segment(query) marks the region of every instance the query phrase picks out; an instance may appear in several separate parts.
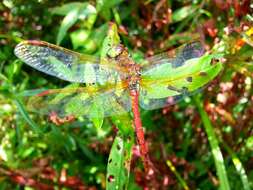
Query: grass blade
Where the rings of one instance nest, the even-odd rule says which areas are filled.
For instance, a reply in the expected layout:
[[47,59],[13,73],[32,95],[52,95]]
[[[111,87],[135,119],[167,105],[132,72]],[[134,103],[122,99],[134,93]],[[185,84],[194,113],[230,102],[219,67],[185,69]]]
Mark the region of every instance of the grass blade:
[[15,101],[16,107],[17,105],[18,110],[22,116],[29,125],[34,132],[35,130],[35,132],[40,134],[41,132],[41,131],[34,121],[30,118],[23,105],[20,100],[16,99]]
[[219,147],[219,144],[217,139],[211,122],[208,116],[203,107],[203,105],[199,98],[200,97],[195,96],[194,99],[195,101],[201,117],[210,145],[212,154],[214,158],[217,173],[220,183],[220,189],[223,190],[230,190],[230,188],[228,180],[224,162],[223,157],[221,151]]
[[236,170],[240,176],[242,182],[243,188],[245,190],[251,190],[247,175],[246,176],[246,172],[240,160],[227,144],[225,142],[221,142],[223,143],[223,145],[227,151],[231,156],[232,157],[232,161],[236,169]]

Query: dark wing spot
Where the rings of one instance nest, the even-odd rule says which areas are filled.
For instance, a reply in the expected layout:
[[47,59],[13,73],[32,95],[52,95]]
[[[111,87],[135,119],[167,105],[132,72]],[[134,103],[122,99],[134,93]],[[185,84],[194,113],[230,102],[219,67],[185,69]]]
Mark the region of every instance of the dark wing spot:
[[110,159],[109,162],[110,164],[112,161],[112,159]]
[[192,82],[192,79],[194,79],[190,76],[186,78],[187,83],[188,82]]
[[170,85],[168,85],[167,88],[168,90],[175,91],[180,93],[181,91],[181,90],[177,88]]
[[194,42],[187,44],[184,48],[182,52],[184,59],[186,59],[186,60],[202,56],[203,55],[205,51],[203,46],[202,46],[200,42],[196,41],[197,42]]
[[207,73],[205,72],[200,72],[199,75],[205,77],[203,76],[207,76]]
[[185,45],[185,46],[177,56],[176,58],[172,60],[172,67],[175,68],[179,67],[185,64],[185,61],[190,59],[199,57],[203,55],[205,51],[203,47],[200,42],[193,42],[191,43]]

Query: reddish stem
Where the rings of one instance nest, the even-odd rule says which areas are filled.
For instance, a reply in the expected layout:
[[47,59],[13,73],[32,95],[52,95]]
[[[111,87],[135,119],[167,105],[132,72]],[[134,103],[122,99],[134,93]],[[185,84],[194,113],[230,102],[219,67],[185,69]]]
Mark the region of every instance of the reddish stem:
[[145,141],[144,132],[142,126],[142,124],[139,110],[139,106],[138,102],[139,96],[138,92],[134,91],[131,91],[132,103],[132,109],[134,116],[134,120],[135,130],[137,138],[138,143],[140,147],[140,151],[142,159],[143,159],[144,165],[145,170],[148,171],[149,167],[149,163],[150,163],[148,155],[148,148]]

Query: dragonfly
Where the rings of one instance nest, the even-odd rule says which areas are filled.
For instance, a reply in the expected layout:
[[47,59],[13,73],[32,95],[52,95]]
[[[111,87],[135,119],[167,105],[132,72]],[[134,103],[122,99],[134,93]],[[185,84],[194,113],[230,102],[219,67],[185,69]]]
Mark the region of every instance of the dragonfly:
[[28,40],[20,43],[16,46],[14,52],[17,57],[30,66],[40,71],[66,81],[72,82],[71,84],[63,88],[57,89],[38,90],[32,91],[34,95],[28,99],[28,110],[48,115],[52,113],[56,114],[61,117],[70,116],[77,118],[83,116],[90,118],[102,118],[110,116],[123,114],[132,110],[134,117],[134,121],[137,138],[141,149],[141,153],[145,159],[148,151],[145,144],[144,135],[140,119],[139,106],[146,110],[152,110],[168,106],[175,103],[180,100],[186,95],[190,95],[216,77],[221,70],[222,67],[220,63],[213,63],[213,59],[218,56],[205,54],[204,49],[200,42],[193,42],[182,46],[176,50],[175,57],[168,52],[161,53],[145,59],[140,63],[137,64],[131,57],[127,48],[120,44],[110,47],[103,58],[99,58],[94,56],[82,54],[42,41]]
[[175,103],[181,99],[186,95],[190,95],[195,91],[206,84],[218,74],[221,68],[221,64],[216,64],[212,65],[213,56],[208,55],[204,56],[204,50],[202,46],[199,42],[193,42],[180,47],[174,57],[166,52],[145,59],[142,64],[136,64],[129,55],[127,48],[121,45],[115,46],[112,52],[108,52],[106,58],[100,59],[94,56],[81,54],[43,41],[29,40],[20,43],[16,46],[14,52],[17,57],[30,66],[40,71],[66,81],[74,83],[62,89],[38,90],[36,95],[29,99],[28,106],[28,110],[45,114],[49,114],[53,112],[62,117],[69,115],[77,117],[81,116],[96,117],[103,117],[122,114],[130,111],[132,107],[131,98],[132,94],[139,94],[139,102],[141,107],[146,110],[151,110],[161,108]]

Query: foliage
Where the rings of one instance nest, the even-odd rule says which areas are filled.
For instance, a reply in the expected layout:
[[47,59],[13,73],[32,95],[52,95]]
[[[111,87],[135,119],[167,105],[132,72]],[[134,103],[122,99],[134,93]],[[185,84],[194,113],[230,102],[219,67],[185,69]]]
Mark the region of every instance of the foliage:
[[[239,1],[211,1],[165,0],[155,1],[151,0],[141,1],[104,0],[79,2],[65,0],[57,1],[33,1],[3,0],[0,4],[0,135],[1,142],[0,151],[1,164],[0,171],[0,189],[15,189],[26,187],[37,189],[52,189],[56,187],[67,189],[115,189],[123,187],[129,189],[219,189],[241,189],[248,190],[253,187],[252,152],[252,131],[253,123],[251,118],[253,103],[252,80],[253,62],[252,58],[253,48],[252,9],[249,0]],[[198,39],[205,45],[210,55],[223,54],[222,63],[224,68],[221,74],[206,87],[202,92],[186,98],[175,105],[154,111],[141,110],[142,118],[150,153],[151,160],[155,168],[155,175],[147,175],[143,170],[137,146],[134,146],[134,132],[129,114],[104,119],[78,120],[67,122],[61,125],[51,122],[47,117],[26,112],[27,105],[17,96],[29,89],[65,87],[68,83],[39,72],[25,65],[13,55],[13,50],[16,44],[24,39],[37,39],[51,42],[82,53],[105,56],[106,44],[112,41],[116,44],[120,41],[116,35],[106,43],[109,21],[113,21],[118,25],[121,42],[127,46],[135,61],[140,62],[144,57],[172,49],[182,44]]]

